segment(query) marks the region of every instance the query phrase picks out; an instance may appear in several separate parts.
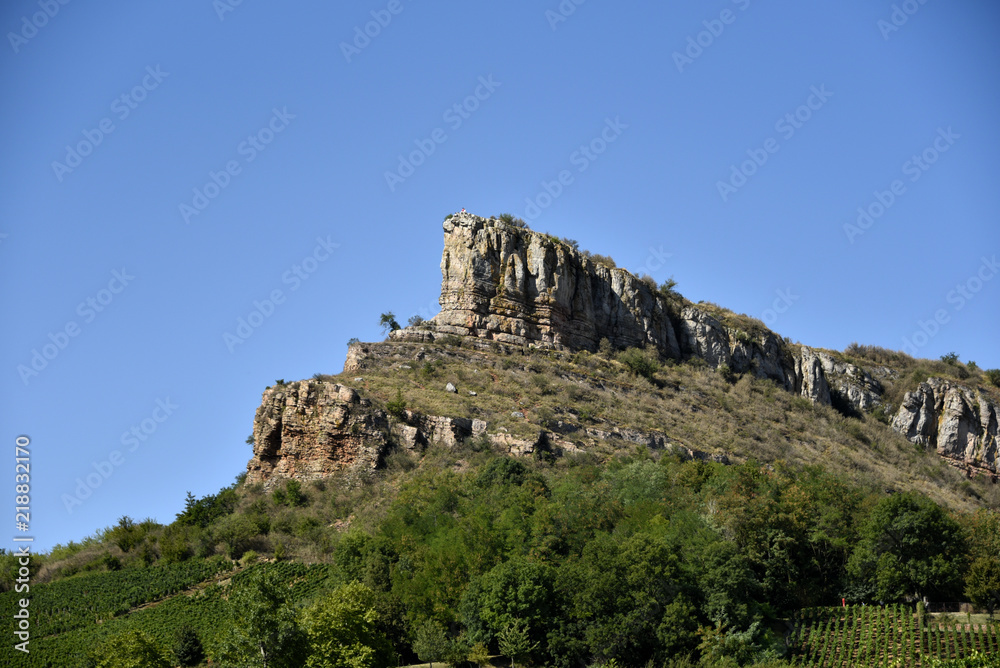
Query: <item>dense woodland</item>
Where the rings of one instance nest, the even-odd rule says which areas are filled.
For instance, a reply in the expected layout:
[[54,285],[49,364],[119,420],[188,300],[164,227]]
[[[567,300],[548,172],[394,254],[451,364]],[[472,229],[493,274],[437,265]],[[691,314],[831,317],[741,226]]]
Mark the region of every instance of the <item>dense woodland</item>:
[[[919,495],[864,488],[825,473],[820,465],[795,471],[779,462],[727,466],[638,450],[601,463],[586,455],[526,460],[498,456],[473,440],[458,450],[417,460],[403,451],[392,455],[378,481],[359,485],[288,482],[269,491],[239,483],[200,500],[190,496],[185,509],[170,526],[127,519],[81,543],[59,548],[36,564],[35,611],[38,622],[32,666],[196,665],[208,658],[224,666],[390,666],[435,661],[472,665],[492,657],[509,665],[592,666],[784,665],[807,660],[809,648],[793,641],[802,610],[819,606],[902,604],[915,615],[917,602],[971,601],[989,613],[1000,604],[1000,516],[992,511],[956,514]],[[3,580],[9,587],[17,567],[8,555]],[[14,605],[14,592],[1,595],[4,613]],[[151,600],[161,604],[136,611]]]

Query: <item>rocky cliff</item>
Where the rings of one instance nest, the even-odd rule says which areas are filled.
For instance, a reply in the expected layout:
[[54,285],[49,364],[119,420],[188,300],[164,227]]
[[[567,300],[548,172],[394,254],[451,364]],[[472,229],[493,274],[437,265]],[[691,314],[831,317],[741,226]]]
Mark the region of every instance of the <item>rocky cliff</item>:
[[978,469],[988,472],[994,476],[998,473],[998,415],[1000,407],[984,394],[937,378],[932,378],[918,386],[917,390],[906,394],[899,409],[892,422],[892,427],[913,442],[936,450],[938,454],[972,471]]
[[[605,338],[612,349],[653,346],[663,359],[700,359],[710,367],[770,379],[786,390],[850,415],[879,411],[892,417],[892,427],[911,441],[931,448],[965,470],[997,474],[997,403],[983,393],[935,378],[922,384],[896,407],[885,402],[884,383],[894,381],[897,372],[879,365],[864,369],[828,352],[788,343],[758,321],[709,304],[692,304],[679,295],[660,290],[623,269],[609,266],[555,238],[493,219],[462,213],[445,219],[440,313],[428,321],[393,332],[388,343],[351,345],[343,371],[353,373],[380,368],[400,344],[434,344],[459,336],[472,347],[508,355],[525,348],[596,351]],[[426,416],[408,410],[391,417],[349,387],[317,381],[303,381],[267,388],[254,422],[254,456],[248,465],[248,482],[263,482],[286,477],[312,479],[340,471],[362,476],[374,470],[392,444],[415,451],[434,443],[450,447],[466,439],[481,436],[514,455],[530,454],[540,448],[571,450],[576,447],[559,432],[541,430],[526,439],[488,428],[486,421],[465,417]],[[612,425],[607,429],[589,428],[580,433],[591,439],[628,441],[704,459],[714,456],[672,444],[666,434],[638,432],[625,425]],[[419,363],[425,354],[418,350],[412,360]]]
[[[615,349],[653,345],[665,359],[701,358],[714,369],[724,365],[735,373],[753,372],[823,405],[831,402],[827,370],[833,371],[836,365],[806,347],[790,346],[759,321],[739,315],[730,324],[676,294],[664,293],[624,269],[607,266],[551,236],[516,227],[497,219],[461,213],[445,219],[440,312],[429,321],[391,333],[391,340],[429,342],[451,334],[514,345],[596,351],[603,338]],[[854,383],[846,396],[861,409],[878,402],[877,395]]]

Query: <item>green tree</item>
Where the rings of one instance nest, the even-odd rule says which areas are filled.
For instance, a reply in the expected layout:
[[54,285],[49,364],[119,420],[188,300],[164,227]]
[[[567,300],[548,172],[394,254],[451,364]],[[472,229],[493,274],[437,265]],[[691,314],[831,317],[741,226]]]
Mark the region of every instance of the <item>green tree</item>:
[[991,617],[1000,606],[1000,558],[994,557],[979,557],[971,564],[966,579],[965,593],[976,606],[987,610]]
[[135,630],[129,630],[114,636],[99,647],[93,655],[96,661],[96,668],[170,668],[171,664],[166,658],[162,649],[145,633]]
[[258,527],[248,516],[241,514],[234,514],[223,518],[214,529],[215,537],[226,545],[227,553],[230,559],[239,559],[249,547],[253,538],[258,535]]
[[376,605],[376,595],[371,589],[355,581],[341,586],[321,597],[302,613],[302,627],[308,640],[309,656],[305,665],[309,668],[379,668],[395,664],[395,656],[390,643],[379,628],[379,615]]
[[288,584],[276,573],[264,567],[256,567],[244,573],[244,577],[235,579],[231,587],[227,608],[228,623],[222,633],[216,653],[223,665],[244,668],[299,668],[304,662],[306,641],[296,622],[296,617],[289,598]]
[[107,530],[105,538],[115,544],[124,552],[128,552],[141,542],[145,534],[141,529],[141,525],[137,525],[131,517],[126,515],[119,518],[117,525]]
[[396,320],[394,315],[391,311],[380,314],[380,326],[383,330],[383,333],[387,334],[392,331],[400,330],[400,326]]
[[526,657],[538,647],[538,643],[530,641],[530,629],[528,623],[523,620],[516,619],[509,623],[499,632],[497,637],[499,649],[502,655],[510,657],[511,661],[511,668],[514,668],[515,662],[518,658]]
[[205,658],[203,645],[196,631],[192,628],[188,626],[184,626],[176,632],[173,648],[173,653],[175,660],[181,667],[198,666]]
[[932,500],[915,493],[892,494],[881,500],[863,521],[860,528],[860,540],[848,561],[848,572],[851,578],[861,583],[860,591],[867,591],[879,601],[900,602],[911,596],[918,598],[929,596],[941,598],[958,594],[965,544],[960,525]]
[[467,656],[467,660],[475,664],[479,667],[488,662],[490,657],[487,646],[481,642],[477,642],[471,647]]
[[443,661],[450,650],[450,644],[444,627],[436,620],[428,619],[416,629],[416,635],[413,645],[413,650],[421,661],[426,661],[433,668],[433,661]]

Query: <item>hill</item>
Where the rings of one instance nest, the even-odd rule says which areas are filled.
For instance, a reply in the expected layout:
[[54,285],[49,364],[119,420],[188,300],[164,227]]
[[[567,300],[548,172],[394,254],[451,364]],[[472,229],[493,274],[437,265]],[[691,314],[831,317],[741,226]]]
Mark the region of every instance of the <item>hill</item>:
[[[68,666],[211,665],[396,665],[423,661],[482,662],[487,654],[536,666],[822,665],[868,655],[928,666],[920,652],[955,659],[976,649],[995,653],[996,628],[983,619],[963,646],[935,625],[905,621],[918,604],[971,600],[985,611],[1000,606],[1000,497],[997,485],[997,374],[947,359],[929,362],[872,346],[853,345],[841,352],[811,348],[782,338],[756,320],[708,303],[691,304],[669,283],[658,286],[566,241],[525,229],[515,218],[446,217],[440,314],[400,329],[393,314],[382,314],[390,336],[381,343],[350,342],[343,372],[268,386],[254,417],[251,460],[233,485],[200,499],[189,495],[184,511],[169,525],[123,516],[117,525],[31,561],[32,651],[27,663],[8,644],[0,652],[4,665]],[[0,585],[11,590],[20,565],[5,554]],[[5,591],[0,606],[10,619],[21,594]],[[845,603],[868,605],[841,614],[819,608]]]

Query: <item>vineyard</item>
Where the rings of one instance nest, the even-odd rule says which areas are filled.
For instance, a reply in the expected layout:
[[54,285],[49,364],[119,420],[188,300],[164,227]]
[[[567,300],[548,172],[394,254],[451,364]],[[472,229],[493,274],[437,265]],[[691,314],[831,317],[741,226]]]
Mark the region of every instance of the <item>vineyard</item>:
[[[131,569],[122,571],[86,574],[31,588],[31,604],[33,629],[30,654],[25,663],[20,656],[18,665],[45,667],[74,667],[84,665],[85,656],[103,641],[126,630],[141,630],[165,646],[170,646],[176,631],[186,625],[193,627],[207,644],[211,644],[225,617],[225,587],[211,583],[185,595],[176,595],[233,568],[235,563],[219,557],[204,561],[191,561],[169,566]],[[307,565],[299,563],[267,564],[268,569],[276,571],[289,585],[294,601],[306,602],[329,584],[334,569],[327,565]],[[0,614],[11,616],[16,596],[12,591],[0,595]],[[0,649],[0,665],[11,665],[12,647],[6,642]],[[265,566],[260,564],[232,575],[233,580],[244,578],[251,569]]]
[[886,606],[852,606],[837,608],[811,608],[800,611],[796,616],[794,629],[788,642],[795,656],[795,665],[822,668],[834,668],[855,666],[912,667],[931,665],[928,656],[943,660],[968,658],[975,652],[986,654],[1000,653],[1000,627],[996,624],[938,623],[928,616],[921,620],[913,610],[903,605]]

